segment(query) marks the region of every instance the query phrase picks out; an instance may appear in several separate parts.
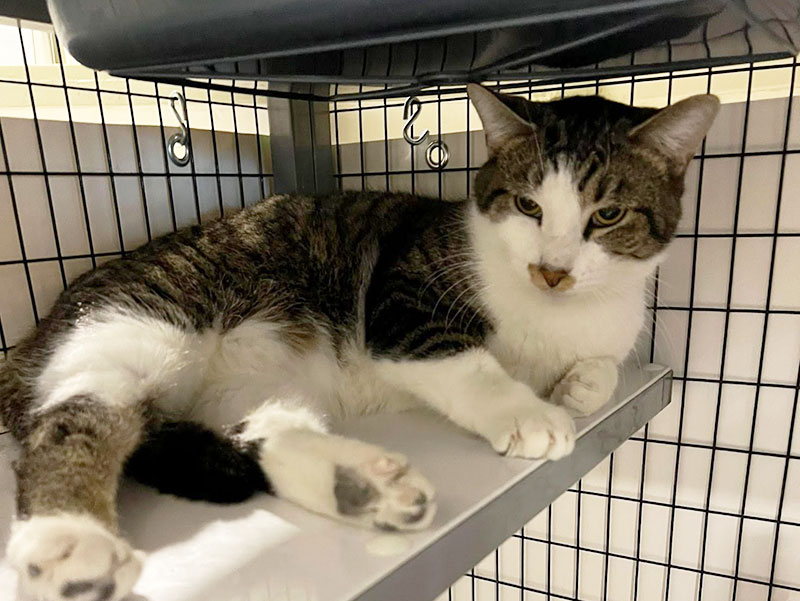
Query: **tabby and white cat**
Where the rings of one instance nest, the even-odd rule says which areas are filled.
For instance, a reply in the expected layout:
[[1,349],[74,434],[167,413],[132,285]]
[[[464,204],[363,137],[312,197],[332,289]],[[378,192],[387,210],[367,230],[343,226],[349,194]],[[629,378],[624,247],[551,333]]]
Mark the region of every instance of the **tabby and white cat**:
[[432,485],[399,454],[330,433],[337,420],[356,414],[428,406],[487,440],[497,452],[513,456],[557,459],[572,451],[575,435],[571,413],[590,414],[608,400],[617,383],[617,366],[630,351],[645,319],[645,283],[671,240],[679,220],[684,171],[719,109],[715,96],[695,96],[661,110],[631,107],[590,96],[537,104],[470,85],[469,94],[484,124],[489,157],[476,176],[473,199],[448,203],[401,193],[355,192],[320,197],[276,196],[224,219],[171,234],[82,276],[61,295],[52,311],[14,351],[0,370],[0,414],[22,447],[17,469],[18,513],[6,553],[19,572],[21,589],[44,601],[117,601],[133,588],[142,559],[117,533],[115,494],[123,470],[169,493],[230,503],[263,489],[314,511],[354,524],[394,530],[426,528],[435,513]]

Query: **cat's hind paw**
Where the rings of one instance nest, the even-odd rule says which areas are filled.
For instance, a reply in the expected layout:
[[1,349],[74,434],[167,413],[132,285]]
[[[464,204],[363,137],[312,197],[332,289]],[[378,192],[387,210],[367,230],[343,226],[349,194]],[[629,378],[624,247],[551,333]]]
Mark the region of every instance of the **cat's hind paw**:
[[18,571],[20,596],[43,601],[119,601],[131,591],[141,571],[142,555],[132,549],[128,543],[114,535],[94,519],[85,515],[60,514],[49,516],[37,516],[15,522],[7,549],[9,563]]
[[262,466],[274,488],[276,495],[311,510],[352,524],[370,528],[401,531],[422,529],[430,525],[436,510],[434,488],[424,476],[410,465],[404,456],[355,439],[295,428],[273,437],[263,445],[261,453]]
[[394,531],[423,529],[429,525],[435,513],[434,489],[421,474],[411,467],[401,455],[385,453],[363,462],[336,466],[334,491],[338,513],[344,517],[384,530]]
[[550,397],[552,402],[563,406],[575,415],[588,415],[594,413],[609,401],[618,383],[618,372],[616,363],[611,358],[592,358],[578,361],[561,380],[555,387]]

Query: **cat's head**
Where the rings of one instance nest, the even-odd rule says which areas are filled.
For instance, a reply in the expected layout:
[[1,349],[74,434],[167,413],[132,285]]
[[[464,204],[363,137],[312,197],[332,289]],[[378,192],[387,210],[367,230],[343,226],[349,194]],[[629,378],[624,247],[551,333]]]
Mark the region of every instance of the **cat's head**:
[[482,252],[490,255],[496,270],[501,264],[521,279],[550,295],[568,295],[624,288],[626,282],[649,275],[673,237],[680,218],[685,169],[709,129],[720,104],[714,95],[696,95],[663,109],[637,108],[596,97],[572,97],[542,104],[492,92],[472,83],[467,91],[483,122],[489,158],[477,174],[474,191],[476,236]]

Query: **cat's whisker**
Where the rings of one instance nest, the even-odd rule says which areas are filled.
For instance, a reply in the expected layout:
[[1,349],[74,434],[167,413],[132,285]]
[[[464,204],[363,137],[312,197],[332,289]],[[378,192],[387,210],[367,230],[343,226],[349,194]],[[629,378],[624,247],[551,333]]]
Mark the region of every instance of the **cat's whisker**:
[[473,294],[463,302],[454,316],[451,323],[455,323],[456,319],[461,315],[461,320],[458,326],[463,329],[464,324],[463,321],[469,309],[472,309],[473,316],[470,323],[478,313],[474,305],[475,301],[480,299],[484,292],[484,286],[479,286],[476,288],[474,284],[471,287],[473,291]]
[[450,261],[454,258],[458,257],[469,256],[473,254],[472,251],[463,251],[459,252],[449,253],[437,259],[432,260],[429,265],[436,265],[446,261]]
[[472,278],[472,274],[465,276],[455,282],[450,286],[442,292],[435,304],[431,312],[431,317],[433,318],[438,308],[442,301],[449,292],[458,286]]
[[[449,320],[450,314],[453,309],[458,303],[462,296],[471,291],[471,287],[467,285],[455,298],[450,305],[447,312],[445,316],[445,331],[449,328],[450,323]],[[458,317],[459,312],[467,306],[465,302],[456,312],[454,316],[453,321]]]
[[469,308],[473,309],[473,319],[476,312],[474,305],[475,301],[479,299],[482,293],[482,289],[478,289],[467,299],[466,299],[456,315],[453,319],[454,323],[459,314],[461,315],[461,319],[458,326],[463,328],[464,324],[464,319],[467,314]]
[[467,270],[471,266],[471,262],[467,261],[463,261],[445,266],[434,272],[426,279],[424,285],[418,292],[419,297],[422,297],[429,288],[437,281],[443,278],[454,271]]
[[671,333],[672,333],[663,322],[663,320],[659,320],[651,311],[646,325],[655,327],[646,327],[644,330],[644,336],[652,342],[656,340],[655,348],[663,350],[666,345],[668,357],[679,357]]
[[[464,327],[464,331],[468,332],[470,331],[470,327],[473,322],[480,314],[478,311],[474,311],[472,316]],[[478,289],[475,296],[477,301],[481,298],[486,292],[488,286],[485,285]]]

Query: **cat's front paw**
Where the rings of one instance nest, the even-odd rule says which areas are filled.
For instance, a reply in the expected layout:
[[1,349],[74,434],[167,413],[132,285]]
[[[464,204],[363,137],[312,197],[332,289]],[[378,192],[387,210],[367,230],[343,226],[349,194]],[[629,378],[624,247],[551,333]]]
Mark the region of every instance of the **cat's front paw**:
[[7,551],[9,561],[19,573],[19,590],[23,595],[38,601],[119,601],[131,591],[141,571],[142,563],[141,554],[133,550],[128,543],[114,535],[93,518],[83,515],[61,514],[50,516],[36,516],[14,524]]
[[609,358],[595,358],[578,361],[555,387],[550,400],[556,404],[562,405],[576,415],[588,415],[596,411],[608,402],[617,385],[618,379],[617,363]]
[[544,458],[555,460],[571,453],[575,443],[575,427],[572,417],[562,408],[539,401],[533,405],[527,404],[491,417],[490,434],[488,438],[495,450],[503,455],[533,459]]

